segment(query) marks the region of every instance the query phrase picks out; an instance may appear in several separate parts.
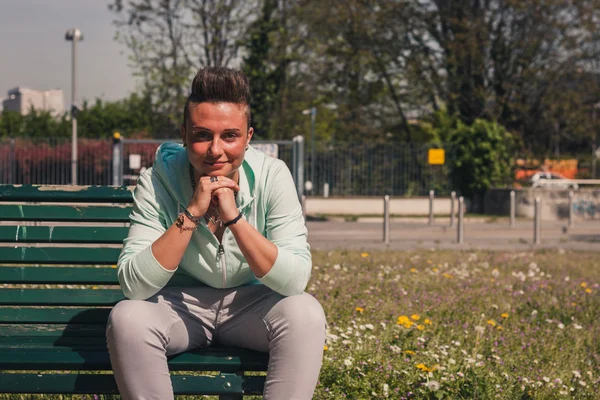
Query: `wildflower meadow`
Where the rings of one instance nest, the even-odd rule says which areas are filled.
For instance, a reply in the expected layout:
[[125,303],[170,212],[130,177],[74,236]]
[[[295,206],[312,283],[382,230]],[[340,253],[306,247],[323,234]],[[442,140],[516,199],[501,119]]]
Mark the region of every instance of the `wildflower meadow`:
[[344,252],[316,253],[314,270],[309,289],[324,305],[329,323],[323,367],[315,399],[600,399],[600,297],[600,271],[597,254],[565,251],[521,252],[455,252],[434,250],[407,252]]

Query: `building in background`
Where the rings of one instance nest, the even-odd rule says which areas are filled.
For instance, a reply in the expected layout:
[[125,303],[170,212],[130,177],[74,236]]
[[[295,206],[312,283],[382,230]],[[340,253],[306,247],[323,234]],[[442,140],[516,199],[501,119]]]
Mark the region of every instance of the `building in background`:
[[56,116],[62,115],[65,111],[64,104],[63,90],[55,89],[45,91],[41,91],[23,87],[18,87],[8,91],[8,96],[2,101],[3,111],[14,111],[24,115],[29,113],[32,107],[38,111],[47,111]]

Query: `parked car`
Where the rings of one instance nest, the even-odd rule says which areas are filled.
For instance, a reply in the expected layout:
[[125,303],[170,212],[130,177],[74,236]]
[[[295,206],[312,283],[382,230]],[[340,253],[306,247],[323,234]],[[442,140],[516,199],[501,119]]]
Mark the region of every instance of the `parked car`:
[[531,176],[530,180],[533,188],[550,188],[568,190],[578,190],[578,184],[567,178],[557,173],[553,172],[546,172],[540,171]]

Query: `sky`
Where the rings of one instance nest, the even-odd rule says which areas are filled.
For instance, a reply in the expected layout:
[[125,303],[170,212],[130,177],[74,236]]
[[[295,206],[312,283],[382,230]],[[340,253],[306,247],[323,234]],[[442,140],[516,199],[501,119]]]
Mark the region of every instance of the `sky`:
[[126,97],[136,89],[136,81],[128,64],[126,47],[114,41],[116,28],[112,23],[114,16],[108,9],[109,0],[0,0],[0,99],[7,97],[7,90],[20,86],[38,90],[63,89],[65,105],[71,104],[71,63],[72,43],[65,40],[65,32],[70,28],[79,28],[83,33],[83,41],[77,43],[77,87],[76,100],[79,104],[84,100],[94,101],[97,97],[106,100],[117,100]]

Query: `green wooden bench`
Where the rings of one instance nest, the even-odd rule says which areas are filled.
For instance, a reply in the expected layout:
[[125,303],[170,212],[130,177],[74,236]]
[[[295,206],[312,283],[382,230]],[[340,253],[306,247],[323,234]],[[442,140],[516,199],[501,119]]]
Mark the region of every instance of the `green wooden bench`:
[[[118,394],[111,368],[105,341],[105,325],[112,306],[124,297],[118,285],[115,266],[122,242],[127,233],[132,194],[127,187],[0,185],[0,259],[0,393]],[[262,395],[265,378],[264,374],[244,374],[248,371],[267,371],[268,354],[241,349],[211,348],[180,354],[169,359],[174,392],[178,394],[219,395],[221,399],[239,399],[244,395]],[[173,285],[180,278],[175,274]]]

